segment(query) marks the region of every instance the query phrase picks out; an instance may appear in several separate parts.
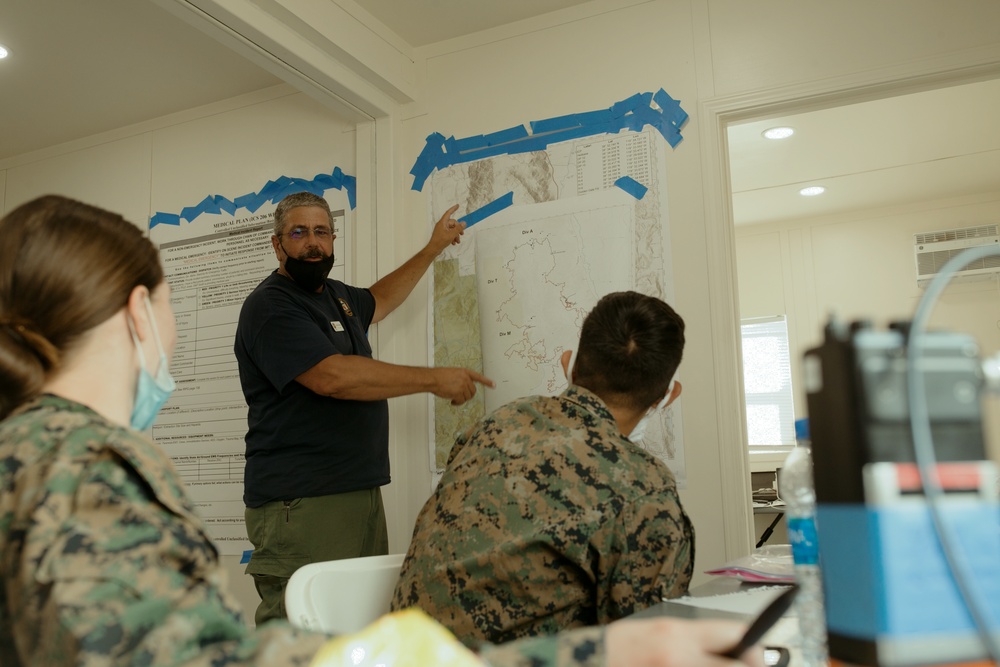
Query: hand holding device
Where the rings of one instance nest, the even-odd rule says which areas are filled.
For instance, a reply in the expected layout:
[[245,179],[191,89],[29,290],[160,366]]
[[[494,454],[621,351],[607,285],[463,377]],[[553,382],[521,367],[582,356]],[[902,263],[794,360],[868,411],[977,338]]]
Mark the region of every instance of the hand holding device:
[[723,656],[737,660],[747,649],[758,643],[763,636],[784,614],[788,609],[798,591],[798,585],[791,585],[771,602],[750,625],[740,641],[727,650],[719,653]]

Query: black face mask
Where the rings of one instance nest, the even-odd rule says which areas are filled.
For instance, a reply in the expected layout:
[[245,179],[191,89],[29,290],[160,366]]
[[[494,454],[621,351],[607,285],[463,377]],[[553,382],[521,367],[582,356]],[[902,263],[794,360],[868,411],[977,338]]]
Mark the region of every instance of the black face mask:
[[[286,252],[285,270],[299,286],[308,291],[314,292],[324,283],[334,264],[334,255],[331,251],[330,256],[325,256],[318,250],[311,250],[300,258],[294,258]],[[305,261],[306,258],[321,257],[321,261]]]

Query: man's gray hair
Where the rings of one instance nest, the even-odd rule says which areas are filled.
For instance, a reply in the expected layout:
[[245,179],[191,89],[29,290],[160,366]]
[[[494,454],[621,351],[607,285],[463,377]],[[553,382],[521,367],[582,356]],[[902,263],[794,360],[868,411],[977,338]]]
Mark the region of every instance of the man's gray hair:
[[307,192],[301,192],[288,195],[281,200],[277,206],[274,213],[274,234],[279,237],[284,231],[285,219],[289,211],[295,208],[302,207],[315,207],[323,209],[327,214],[330,223],[331,231],[334,227],[334,219],[328,203],[325,199],[317,195]]

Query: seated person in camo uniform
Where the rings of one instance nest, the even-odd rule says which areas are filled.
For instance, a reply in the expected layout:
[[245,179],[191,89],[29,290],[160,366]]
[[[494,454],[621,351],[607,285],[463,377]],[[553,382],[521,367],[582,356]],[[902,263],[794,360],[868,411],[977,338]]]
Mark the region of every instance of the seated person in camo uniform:
[[659,299],[634,292],[621,292],[604,296],[584,320],[575,366],[569,350],[560,359],[571,385],[560,395],[525,397],[501,407],[457,439],[438,487],[420,512],[392,602],[393,610],[419,606],[470,647],[615,621],[663,600],[686,594],[693,570],[694,538],[692,526],[680,503],[673,475],[664,464],[635,444],[652,415],[679,397],[682,386],[673,380],[684,346],[684,321],[670,306]]

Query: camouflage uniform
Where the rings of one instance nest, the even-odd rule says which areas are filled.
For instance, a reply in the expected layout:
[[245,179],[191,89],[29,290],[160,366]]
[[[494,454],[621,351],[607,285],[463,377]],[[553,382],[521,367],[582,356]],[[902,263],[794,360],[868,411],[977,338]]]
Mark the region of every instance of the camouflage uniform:
[[6,667],[45,665],[105,665],[125,663],[140,665],[307,665],[327,637],[295,630],[285,623],[268,624],[253,633],[240,616],[238,603],[227,592],[219,559],[168,458],[158,448],[135,432],[113,424],[86,407],[52,396],[45,396],[22,407],[0,425],[0,665]]
[[567,628],[609,623],[669,598],[685,595],[693,572],[694,530],[681,506],[670,469],[622,435],[610,411],[594,393],[572,385],[558,397],[528,397],[502,407],[457,439],[440,483],[419,514],[413,536],[393,598],[392,609],[419,606],[473,648],[484,641],[502,643],[521,637],[553,634]]
[[[85,406],[52,396],[44,396],[24,406],[0,424],[0,663],[1,667],[123,664],[167,666],[308,665],[328,636],[294,629],[282,621],[272,621],[253,631],[242,620],[237,603],[226,591],[224,570],[168,458],[158,448],[135,432],[111,423]],[[555,640],[484,648],[481,654],[493,667],[600,667],[604,664],[603,633],[597,628],[568,634]]]

